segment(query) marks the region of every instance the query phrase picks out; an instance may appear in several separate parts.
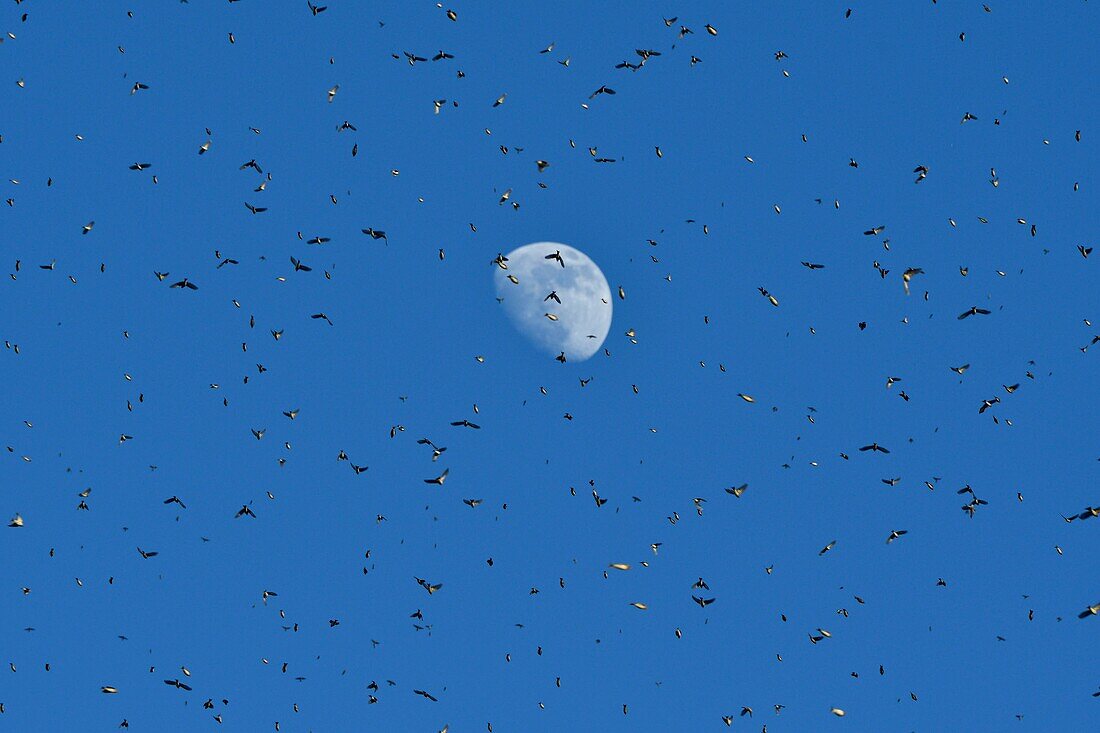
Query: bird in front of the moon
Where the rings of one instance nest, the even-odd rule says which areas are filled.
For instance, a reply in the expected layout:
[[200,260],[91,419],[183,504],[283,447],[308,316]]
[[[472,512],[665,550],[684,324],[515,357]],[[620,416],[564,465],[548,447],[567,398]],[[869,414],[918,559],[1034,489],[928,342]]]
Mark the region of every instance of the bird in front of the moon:
[[564,352],[570,362],[587,360],[600,349],[610,328],[613,312],[611,293],[608,283],[599,267],[584,253],[568,245],[552,242],[537,242],[517,248],[506,256],[507,270],[497,267],[493,268],[497,295],[512,324],[539,349],[554,356]]

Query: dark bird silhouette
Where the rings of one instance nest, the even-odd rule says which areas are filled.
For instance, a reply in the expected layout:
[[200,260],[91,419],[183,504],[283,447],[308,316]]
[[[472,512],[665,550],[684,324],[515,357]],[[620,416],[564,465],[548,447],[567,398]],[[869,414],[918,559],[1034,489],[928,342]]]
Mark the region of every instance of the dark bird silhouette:
[[446,479],[449,474],[449,469],[445,469],[440,475],[434,478],[424,479],[424,483],[428,484],[432,484],[442,486]]
[[991,311],[974,306],[957,316],[958,320],[962,320],[973,315],[989,315]]
[[449,423],[453,426],[463,427],[467,427],[473,429],[480,429],[479,425],[471,422],[466,419],[460,420]]

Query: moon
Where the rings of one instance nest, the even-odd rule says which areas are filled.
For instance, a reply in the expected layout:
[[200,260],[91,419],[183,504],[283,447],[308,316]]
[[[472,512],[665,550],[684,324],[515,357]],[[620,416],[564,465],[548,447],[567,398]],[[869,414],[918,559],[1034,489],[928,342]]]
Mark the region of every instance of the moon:
[[[538,348],[555,356],[563,352],[570,361],[584,361],[600,350],[610,328],[613,311],[611,292],[607,281],[599,267],[584,253],[570,246],[554,242],[537,242],[520,247],[507,254],[507,270],[495,267],[494,279],[498,298],[502,298],[504,310],[515,328]],[[561,303],[547,297],[554,292]],[[560,252],[561,261],[549,258]]]

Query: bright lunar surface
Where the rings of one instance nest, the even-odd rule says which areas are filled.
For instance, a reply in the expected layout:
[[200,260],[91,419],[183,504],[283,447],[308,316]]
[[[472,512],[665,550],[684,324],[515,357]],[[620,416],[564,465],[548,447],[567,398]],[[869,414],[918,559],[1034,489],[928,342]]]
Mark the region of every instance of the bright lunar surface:
[[[507,255],[507,271],[496,267],[494,277],[498,296],[503,298],[503,307],[516,328],[540,348],[555,356],[564,351],[568,360],[579,361],[587,359],[597,352],[602,345],[611,325],[613,308],[609,285],[599,267],[583,253],[567,245],[551,242],[539,242],[519,247]],[[545,258],[559,251],[563,265],[555,259]],[[546,297],[555,292],[560,303]]]

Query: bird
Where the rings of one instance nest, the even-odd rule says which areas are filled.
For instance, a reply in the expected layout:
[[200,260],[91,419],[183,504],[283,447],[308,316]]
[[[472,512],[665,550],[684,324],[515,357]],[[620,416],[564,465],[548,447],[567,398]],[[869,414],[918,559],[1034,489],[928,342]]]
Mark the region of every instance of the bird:
[[442,486],[446,479],[449,474],[449,469],[444,469],[444,471],[438,476],[434,478],[424,479],[424,483],[437,485]]
[[1086,609],[1078,614],[1078,618],[1083,619],[1093,616],[1100,615],[1100,602],[1084,608]]
[[565,266],[564,260],[561,254],[560,250],[556,250],[556,251],[550,254],[545,256],[544,259],[556,261],[563,269]]
[[452,426],[459,427],[465,427],[477,430],[480,429],[480,425],[474,423],[464,418],[457,421],[453,421],[449,424]]
[[974,306],[971,307],[971,308],[957,316],[958,320],[962,320],[972,315],[989,315],[991,311]]

